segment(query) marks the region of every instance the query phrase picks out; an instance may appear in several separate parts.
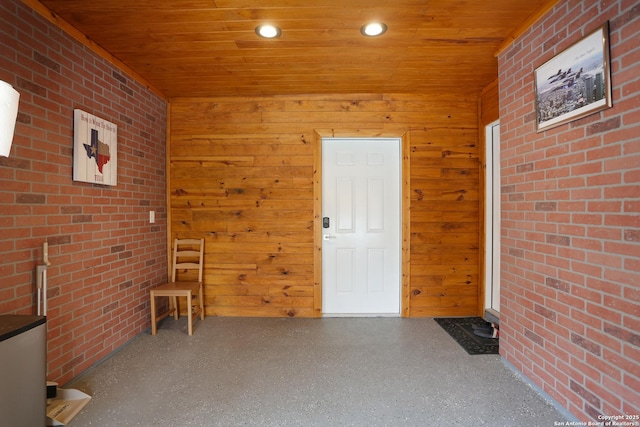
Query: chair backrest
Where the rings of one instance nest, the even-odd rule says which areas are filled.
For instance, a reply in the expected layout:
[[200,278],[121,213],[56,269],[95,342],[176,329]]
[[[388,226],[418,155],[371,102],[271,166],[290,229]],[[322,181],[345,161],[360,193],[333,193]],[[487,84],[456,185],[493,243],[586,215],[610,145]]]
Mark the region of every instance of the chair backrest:
[[175,239],[174,241],[173,258],[171,276],[171,281],[175,283],[178,271],[189,270],[198,270],[198,282],[202,282],[203,272],[204,239]]

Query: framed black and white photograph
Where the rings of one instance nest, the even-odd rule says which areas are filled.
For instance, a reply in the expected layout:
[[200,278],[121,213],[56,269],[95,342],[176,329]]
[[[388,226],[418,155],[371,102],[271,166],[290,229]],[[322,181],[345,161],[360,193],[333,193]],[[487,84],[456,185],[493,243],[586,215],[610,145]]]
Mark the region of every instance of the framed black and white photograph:
[[569,122],[612,106],[611,90],[608,22],[600,27],[557,55],[535,70],[536,107],[537,119],[537,131],[540,132]]

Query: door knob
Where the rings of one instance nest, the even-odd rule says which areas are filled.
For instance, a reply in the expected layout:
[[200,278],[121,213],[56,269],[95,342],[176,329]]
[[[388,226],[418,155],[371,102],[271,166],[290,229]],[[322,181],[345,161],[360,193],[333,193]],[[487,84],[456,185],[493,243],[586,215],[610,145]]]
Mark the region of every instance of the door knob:
[[329,240],[336,239],[336,236],[330,235],[323,235],[323,240]]

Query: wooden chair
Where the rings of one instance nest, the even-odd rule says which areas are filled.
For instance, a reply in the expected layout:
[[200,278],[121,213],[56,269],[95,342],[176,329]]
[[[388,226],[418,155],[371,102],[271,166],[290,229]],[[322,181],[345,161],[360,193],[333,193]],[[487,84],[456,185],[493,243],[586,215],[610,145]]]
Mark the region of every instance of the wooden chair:
[[[172,314],[177,321],[180,312],[178,304],[178,297],[185,297],[187,305],[188,327],[188,334],[193,335],[193,321],[199,314],[204,321],[203,282],[203,269],[204,239],[175,239],[174,243],[171,276],[171,282],[159,286],[150,290],[152,335],[156,335],[158,322]],[[156,314],[156,297],[169,297],[169,309],[161,314]],[[177,274],[190,274],[195,277],[194,270],[198,273],[197,281],[176,281]],[[197,294],[199,306],[192,306],[193,297]]]

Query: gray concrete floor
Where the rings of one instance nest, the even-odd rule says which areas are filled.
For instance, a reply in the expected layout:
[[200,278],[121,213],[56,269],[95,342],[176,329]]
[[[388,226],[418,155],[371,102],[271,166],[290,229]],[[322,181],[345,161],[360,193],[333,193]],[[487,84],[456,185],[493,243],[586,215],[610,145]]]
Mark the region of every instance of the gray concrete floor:
[[90,426],[550,426],[567,419],[502,362],[498,355],[469,355],[431,319],[367,318],[279,319],[224,318],[209,317],[198,324],[193,336],[187,336],[185,318],[163,320],[155,337],[145,332],[111,357],[63,387],[79,389],[91,395],[93,400],[70,422],[71,427]]

